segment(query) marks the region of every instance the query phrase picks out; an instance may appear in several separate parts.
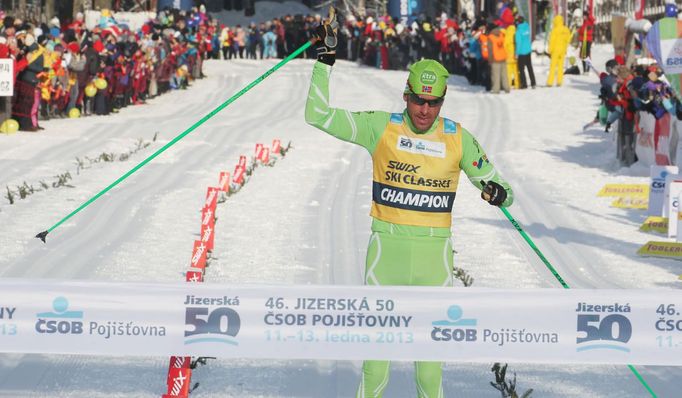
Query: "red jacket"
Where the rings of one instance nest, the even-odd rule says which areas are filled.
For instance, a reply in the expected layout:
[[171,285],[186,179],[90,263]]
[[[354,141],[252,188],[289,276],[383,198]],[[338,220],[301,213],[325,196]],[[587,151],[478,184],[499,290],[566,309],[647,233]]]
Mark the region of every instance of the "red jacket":
[[587,41],[588,42],[593,42],[593,36],[594,26],[595,20],[590,14],[584,19],[583,23],[577,31],[578,35],[577,37],[579,42]]
[[514,24],[514,15],[512,10],[511,10],[509,6],[505,5],[504,5],[500,11],[500,13],[499,17],[500,23],[499,25],[503,28],[505,28],[509,26]]
[[440,46],[440,52],[443,53],[447,53],[448,51],[448,44],[447,31],[446,29],[442,29],[438,31],[437,31],[434,36],[435,40],[439,42]]

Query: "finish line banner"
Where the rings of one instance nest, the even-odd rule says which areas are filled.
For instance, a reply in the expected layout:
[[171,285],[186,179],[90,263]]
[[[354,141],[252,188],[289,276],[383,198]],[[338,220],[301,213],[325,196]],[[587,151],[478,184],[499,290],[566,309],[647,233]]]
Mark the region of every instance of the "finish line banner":
[[0,352],[149,356],[207,356],[233,358],[284,358],[358,360],[362,359],[463,361],[470,362],[587,363],[659,365],[682,365],[682,297],[677,290],[579,290],[545,289],[504,290],[475,288],[330,286],[238,286],[182,283],[172,284],[98,283],[94,282],[6,279],[0,281]]

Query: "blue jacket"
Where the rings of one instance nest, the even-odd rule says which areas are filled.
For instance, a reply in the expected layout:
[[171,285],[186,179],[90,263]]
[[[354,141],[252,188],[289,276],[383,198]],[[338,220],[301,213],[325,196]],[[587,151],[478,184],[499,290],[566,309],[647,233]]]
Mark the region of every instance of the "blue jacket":
[[517,26],[515,37],[515,49],[516,55],[525,55],[530,54],[532,50],[531,41],[531,32],[528,23],[524,21],[524,22],[518,25]]
[[472,56],[477,60],[483,59],[482,58],[482,56],[480,44],[478,40],[474,37],[469,35],[468,37],[469,41],[469,51]]

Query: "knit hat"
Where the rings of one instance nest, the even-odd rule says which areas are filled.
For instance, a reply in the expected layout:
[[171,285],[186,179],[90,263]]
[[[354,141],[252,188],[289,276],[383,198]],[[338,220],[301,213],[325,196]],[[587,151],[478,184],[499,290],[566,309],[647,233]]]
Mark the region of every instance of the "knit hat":
[[418,95],[431,95],[436,97],[440,97],[444,96],[447,90],[447,82],[449,74],[446,68],[437,61],[429,59],[425,59],[415,63],[409,67],[409,73],[405,93],[413,92]]

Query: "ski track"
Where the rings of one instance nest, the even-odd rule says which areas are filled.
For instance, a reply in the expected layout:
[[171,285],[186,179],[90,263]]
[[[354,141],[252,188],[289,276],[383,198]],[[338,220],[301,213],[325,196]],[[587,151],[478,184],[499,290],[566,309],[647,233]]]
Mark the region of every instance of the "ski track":
[[[295,60],[140,171],[48,236],[47,246],[31,238],[46,222],[30,206],[46,207],[54,217],[63,215],[150,154],[274,64],[270,61],[207,62],[208,79],[198,81],[188,91],[177,91],[150,101],[146,106],[127,108],[117,116],[45,123],[48,129],[66,130],[66,122],[76,130],[90,122],[86,138],[55,138],[31,159],[0,159],[0,180],[10,185],[22,181],[35,158],[41,165],[30,175],[45,178],[73,167],[74,157],[101,153],[103,147],[130,149],[137,138],[150,139],[154,131],[162,131],[159,141],[124,162],[97,164],[72,180],[74,186],[36,194],[0,212],[0,220],[12,231],[0,232],[1,241],[16,241],[0,260],[0,276],[125,281],[180,281],[191,253],[192,240],[198,237],[199,213],[206,187],[216,183],[219,170],[231,171],[240,154],[251,155],[256,141],[269,145],[274,137],[293,142],[294,148],[272,168],[258,167],[244,188],[218,207],[214,258],[207,272],[207,283],[361,284],[370,223],[371,159],[364,149],[338,141],[304,124],[303,113],[311,67],[310,61]],[[461,122],[477,137],[495,165],[512,184],[517,202],[509,210],[572,288],[630,288],[638,286],[609,267],[590,244],[610,244],[612,239],[589,232],[589,214],[553,204],[545,181],[536,181],[514,172],[518,147],[535,143],[517,126],[527,123],[509,111],[510,104],[528,91],[492,97],[454,77],[442,115]],[[166,358],[129,358],[59,355],[4,355],[0,355],[0,397],[157,397],[165,391]],[[463,176],[453,211],[454,262],[475,277],[474,287],[561,287],[498,209],[481,202],[478,191]],[[196,397],[352,397],[359,380],[360,361],[265,361],[222,358],[196,370],[191,381],[200,383]],[[520,389],[531,388],[541,397],[641,397],[647,394],[627,368],[619,366],[579,366],[510,364],[510,370],[517,373]],[[399,112],[404,108],[400,96],[405,73],[367,69],[339,61],[331,78],[332,106],[356,110],[369,110],[354,103],[359,92],[372,108]],[[447,396],[496,398],[500,394],[488,385],[492,375],[487,364],[449,363],[444,366],[444,388]],[[640,371],[660,397],[676,396],[681,369],[672,367],[640,367]],[[394,362],[386,397],[410,397],[415,395],[412,363]],[[579,252],[561,243],[568,238],[581,242]],[[291,250],[278,251],[281,241],[289,242]],[[206,96],[200,101],[188,99],[199,91]],[[254,104],[268,113],[254,116]],[[269,243],[253,246],[254,239]]]

